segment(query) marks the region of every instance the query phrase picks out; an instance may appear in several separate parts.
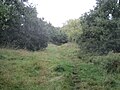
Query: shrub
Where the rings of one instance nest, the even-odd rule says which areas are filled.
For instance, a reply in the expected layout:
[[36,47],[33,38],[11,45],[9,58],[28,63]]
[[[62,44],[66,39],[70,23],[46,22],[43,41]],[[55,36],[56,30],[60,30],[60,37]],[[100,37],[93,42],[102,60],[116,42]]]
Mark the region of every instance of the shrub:
[[95,64],[95,65],[99,65],[104,69],[105,69],[107,73],[120,73],[120,54],[114,53],[110,53],[106,56],[96,56],[92,57],[91,62]]
[[[82,16],[80,21],[82,26],[82,31],[83,31],[79,38],[78,41],[77,41],[82,50],[83,49],[87,54],[88,52],[93,53],[97,53],[101,55],[106,54],[107,54],[111,51],[118,53],[120,52],[120,27],[119,29],[120,23],[120,18],[119,20],[120,14],[118,14],[119,10],[119,6],[120,2],[118,3],[117,1],[119,0],[96,0],[96,8],[95,6],[94,10],[91,10],[87,13],[86,13]],[[115,10],[113,9],[114,7],[115,9]],[[111,18],[110,16],[111,14]]]
[[107,73],[114,73],[115,72],[120,73],[120,61],[116,60],[112,59],[114,60],[109,61],[108,60],[106,64],[105,62],[105,68],[107,71]]
[[51,34],[51,41],[53,44],[60,45],[68,42],[68,39],[66,34],[60,30],[56,30],[52,36]]
[[37,17],[37,12],[35,8],[31,5],[26,6],[24,3],[18,2],[18,0],[1,0],[0,3],[0,47],[6,47],[18,49],[25,49],[34,51],[42,49],[46,47],[47,47],[47,42],[48,40],[46,34],[46,30],[44,28],[44,24],[45,24],[43,20]]

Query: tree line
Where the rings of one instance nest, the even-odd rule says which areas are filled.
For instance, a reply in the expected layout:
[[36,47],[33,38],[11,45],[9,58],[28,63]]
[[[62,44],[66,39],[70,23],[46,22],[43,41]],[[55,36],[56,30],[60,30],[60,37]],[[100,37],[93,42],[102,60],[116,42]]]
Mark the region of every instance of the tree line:
[[26,0],[1,0],[0,3],[0,47],[7,47],[19,49],[24,49],[36,51],[41,49],[46,48],[49,42],[58,45],[60,45],[69,41],[72,42],[76,42],[83,51],[87,53],[96,53],[102,55],[102,54],[106,54],[111,51],[116,52],[120,52],[120,1],[118,0],[96,0],[96,5],[93,10],[91,10],[88,12],[82,15],[79,19],[69,20],[67,22],[63,27],[54,27],[51,23],[47,23],[43,18],[38,18],[36,8],[28,3],[26,4],[23,3],[28,1]]
[[91,10],[88,12],[82,15],[79,19],[73,20],[69,20],[67,23],[67,25],[63,26],[62,30],[63,30],[68,34],[69,38],[70,42],[71,40],[71,38],[76,41],[76,42],[83,51],[87,53],[94,53],[102,55],[102,54],[106,54],[111,51],[116,53],[120,52],[120,1],[118,0],[96,0],[96,5],[93,10]]
[[81,19],[82,30],[83,32],[80,37],[80,41],[78,42],[82,49],[83,48],[85,51],[90,52],[97,52],[99,54],[106,54],[111,51],[116,52],[120,52],[120,1],[118,0],[96,0],[97,2],[97,4],[95,8],[89,12],[84,14],[80,19]]
[[[46,22],[43,18],[39,18],[37,17],[37,13],[36,8],[28,3],[27,0],[1,0],[0,3],[0,47],[5,47],[19,49],[25,49],[34,51],[42,49],[47,47],[48,43],[49,42],[56,43],[54,44],[59,44],[67,42],[67,36],[57,28],[52,26],[51,24]],[[65,41],[62,39],[65,38]],[[27,4],[24,3],[26,2]]]

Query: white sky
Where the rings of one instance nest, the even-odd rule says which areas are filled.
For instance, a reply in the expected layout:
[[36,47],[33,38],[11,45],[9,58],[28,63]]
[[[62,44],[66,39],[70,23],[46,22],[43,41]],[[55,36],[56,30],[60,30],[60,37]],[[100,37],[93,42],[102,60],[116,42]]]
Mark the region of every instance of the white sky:
[[95,7],[96,0],[30,0],[28,1],[36,5],[38,13],[38,17],[44,17],[46,21],[53,23],[51,24],[57,27],[58,26],[62,26],[64,22],[65,23],[67,20],[72,19],[79,18],[81,15],[82,14],[89,11],[91,8],[92,10],[94,5]]

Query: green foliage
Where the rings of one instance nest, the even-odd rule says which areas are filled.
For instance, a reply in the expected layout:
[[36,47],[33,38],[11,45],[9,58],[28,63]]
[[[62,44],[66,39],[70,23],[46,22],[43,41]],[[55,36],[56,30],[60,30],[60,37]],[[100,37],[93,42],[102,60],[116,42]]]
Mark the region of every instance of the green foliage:
[[[76,50],[74,44],[65,44],[60,46],[49,44],[46,50],[42,51],[31,52],[24,50],[20,50],[4,49],[0,49],[0,90],[39,90],[70,90],[69,82],[67,77],[70,72],[72,68],[71,65],[72,65],[71,60],[72,57],[74,57],[73,52],[74,51]],[[61,72],[54,71],[54,70],[57,66],[59,69],[59,66],[65,69],[64,70],[61,74]],[[70,49],[68,46],[69,45],[72,47]],[[64,58],[63,56],[64,53]],[[69,56],[67,55],[70,54]],[[67,50],[67,54],[66,52]],[[12,59],[13,58],[15,59]]]
[[68,42],[68,38],[66,34],[61,30],[60,29],[59,27],[54,27],[49,23],[48,25],[46,22],[45,27],[46,31],[47,29],[47,33],[49,40],[49,42],[54,43],[52,44],[60,45]]
[[[77,52],[79,49],[76,44],[68,43],[60,46],[49,44],[46,50],[42,51],[31,52],[23,50],[0,49],[0,89],[3,90],[29,90],[49,90],[71,90],[72,86],[70,82],[72,81],[71,75],[73,72],[73,67],[75,67],[74,63],[76,63],[77,64],[78,78],[80,80],[80,84],[81,90],[120,90],[120,73],[107,73],[107,69],[104,68],[108,61],[115,60],[120,60],[120,54],[116,53],[109,53],[109,55],[105,56],[95,56],[91,58],[87,56],[86,61],[89,60],[91,61],[85,62],[85,60],[79,59],[77,56],[78,52]],[[62,71],[63,69],[64,67],[64,71]],[[54,70],[56,69],[57,71]]]
[[59,65],[55,67],[57,68],[53,69],[58,72],[64,72],[65,70],[63,66]]
[[120,73],[120,54],[114,53],[116,54],[112,53],[110,53],[106,56],[97,56],[91,59],[93,60],[91,62],[95,63],[93,64],[101,65],[101,67],[105,69],[107,73],[112,73],[110,74],[115,73]]
[[108,55],[104,56],[91,56],[87,54],[86,53],[86,58],[85,56],[81,56],[82,60],[85,62],[89,63],[93,63],[95,65],[100,67],[104,69],[106,73],[107,72],[109,74],[111,74],[120,73],[120,54],[114,53],[109,53]]
[[84,90],[88,89],[97,90],[95,89],[100,90],[119,90],[120,88],[119,86],[120,82],[120,71],[119,73],[120,67],[120,54],[118,53],[109,53],[109,54],[105,56],[101,55],[103,56],[96,56],[91,55],[91,57],[88,53],[86,54],[82,54],[81,57],[82,62],[79,63],[79,68],[78,66],[79,72],[79,77],[81,81],[81,89]]
[[63,32],[59,30],[57,32],[57,30],[53,33],[55,34],[51,36],[51,42],[57,45],[60,45],[68,42],[67,35]]
[[118,84],[115,79],[114,77],[110,76],[106,78],[104,83],[107,87],[108,89],[113,88],[118,85]]
[[47,39],[46,32],[43,27],[42,24],[44,23],[42,19],[37,18],[37,14],[36,9],[32,6],[28,4],[29,5],[24,5],[24,3],[20,2],[17,1],[19,0],[4,0],[0,2],[0,47],[5,47],[25,49],[35,51],[35,50],[39,50],[43,48],[47,47]]
[[79,39],[78,38],[82,31],[81,32],[81,28],[80,19],[73,19],[72,21],[72,19],[68,21],[67,22],[61,29],[63,31],[67,34],[69,41],[71,41],[75,42]]
[[105,69],[106,69],[108,73],[112,73],[116,72],[120,73],[120,61],[116,60],[110,60],[112,61],[108,61],[105,65]]
[[120,21],[120,14],[119,12],[120,8],[119,6],[120,2],[117,0],[97,0],[97,5],[94,9],[89,12],[84,14],[81,18],[81,23],[83,32],[80,38],[79,39],[78,43],[80,46],[84,51],[92,53],[93,52],[100,54],[107,54],[109,51],[120,52]]

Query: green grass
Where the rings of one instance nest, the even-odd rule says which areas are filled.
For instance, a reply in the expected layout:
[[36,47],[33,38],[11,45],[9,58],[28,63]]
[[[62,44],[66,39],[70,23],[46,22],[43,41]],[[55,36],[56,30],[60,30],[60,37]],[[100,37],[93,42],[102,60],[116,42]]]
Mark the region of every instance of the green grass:
[[80,83],[81,90],[120,90],[120,75],[119,73],[111,74],[106,73],[106,70],[102,67],[101,63],[103,59],[104,62],[106,58],[103,58],[106,56],[100,56],[91,58],[93,62],[89,62],[89,58],[88,56],[88,61],[86,60],[81,60],[77,57],[78,53],[78,49],[77,45],[70,43],[69,43],[59,46],[58,46],[51,44],[43,51],[30,52],[25,50],[20,50],[4,49],[0,49],[0,90],[72,90],[71,81],[71,73],[73,69],[73,66],[77,64],[78,71],[79,71],[78,75],[81,82]]
[[[43,51],[31,52],[23,50],[16,50],[4,49],[0,49],[0,90],[70,90],[70,86],[68,84],[68,80],[67,82],[66,76],[71,72],[72,68],[71,66],[72,66],[71,58],[75,55],[71,53],[73,53],[77,50],[76,49],[74,44],[67,44],[60,46],[58,46],[51,44],[50,43],[47,49]],[[55,71],[55,68],[59,65],[64,68],[64,71],[62,72]],[[67,46],[73,47],[72,49]]]
[[[108,69],[112,70],[119,69],[120,71],[120,66],[119,66],[118,67],[113,67],[111,63],[113,61],[117,62],[118,63],[118,60],[120,62],[120,54],[118,53],[111,53],[105,56],[87,56],[83,59],[81,63],[80,62],[78,67],[79,71],[79,77],[81,81],[81,90],[120,90],[120,72],[116,72],[108,73],[107,71]],[[105,68],[105,66],[109,63],[110,63],[108,68]],[[119,62],[119,64],[120,65],[120,64]]]

